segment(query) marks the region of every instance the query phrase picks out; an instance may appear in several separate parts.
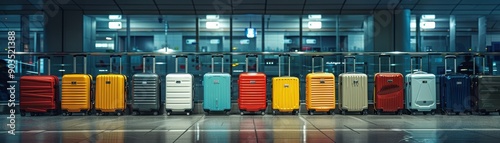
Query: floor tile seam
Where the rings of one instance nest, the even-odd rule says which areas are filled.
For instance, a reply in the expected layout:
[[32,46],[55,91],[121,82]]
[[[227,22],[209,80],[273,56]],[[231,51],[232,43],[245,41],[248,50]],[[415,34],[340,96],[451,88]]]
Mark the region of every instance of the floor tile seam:
[[463,131],[465,131],[477,134],[489,137],[497,139],[500,139],[500,137],[497,137],[482,133],[479,132],[474,130],[466,129],[462,128]]
[[258,137],[256,126],[255,122],[255,118],[252,118],[254,130],[255,138],[257,143],[259,142]]
[[185,132],[181,132],[183,133],[177,137],[173,142],[174,143],[178,141],[176,140],[178,140],[189,130],[196,124],[204,118],[202,117],[206,117],[205,116],[204,114],[203,116],[199,117],[197,121],[191,124],[191,126],[190,126],[183,131]]
[[322,131],[312,123],[301,115],[299,115],[299,119],[301,119],[303,121],[307,122],[313,126],[316,130],[320,132],[329,139],[333,142],[336,143],[336,142]]

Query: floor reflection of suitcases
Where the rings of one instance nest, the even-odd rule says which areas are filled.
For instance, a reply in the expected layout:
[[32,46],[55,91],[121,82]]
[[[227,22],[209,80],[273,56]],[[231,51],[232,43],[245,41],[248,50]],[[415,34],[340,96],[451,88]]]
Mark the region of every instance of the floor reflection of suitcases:
[[[169,115],[173,112],[183,112],[187,115],[191,115],[194,104],[193,106],[194,85],[193,87],[193,75],[188,73],[188,56],[176,56],[175,59],[175,73],[173,73],[166,75],[166,99],[165,97],[166,105],[165,104],[167,115]],[[185,57],[185,73],[178,73],[178,57]]]
[[[277,115],[275,114],[282,112],[280,113],[290,112],[295,115],[299,113],[300,104],[299,101],[299,78],[290,76],[290,68],[291,64],[290,59],[290,55],[280,55],[279,57],[278,64],[279,64],[278,68],[279,72],[278,77],[273,77],[272,80],[272,103],[273,115]],[[288,56],[288,76],[281,76],[281,56]]]
[[[203,108],[207,116],[210,112],[217,111],[221,111],[225,112],[225,114],[229,115],[231,110],[231,77],[228,73],[224,73],[224,57],[221,55],[212,55],[212,72],[204,74],[203,79],[204,96],[203,101]],[[214,57],[221,57],[222,59],[221,63],[222,71],[219,73],[214,72]]]
[[[20,81],[20,110],[21,116],[25,116],[29,112],[31,116],[40,115],[47,113],[51,115],[57,115],[60,109],[59,92],[59,77],[52,75],[50,75],[51,65],[50,61],[50,57],[38,57],[38,62],[39,70],[38,75],[31,75],[21,76]],[[48,67],[47,71],[48,75],[40,75],[41,59],[47,58],[48,62]]]
[[[257,55],[246,55],[246,72],[240,74],[238,81],[239,94],[238,101],[238,105],[241,115],[244,115],[244,112],[259,112],[263,115],[265,115],[265,111],[267,107],[267,87],[266,83],[267,81],[266,74],[262,73],[263,72],[258,72],[258,66],[259,64]],[[253,56],[257,57],[256,58],[256,72],[248,72],[248,58]]]
[[[151,112],[155,115],[158,115],[160,111],[160,84],[161,84],[159,75],[155,73],[156,67],[156,60],[155,56],[143,56],[143,73],[133,74],[132,87],[133,85],[132,92],[132,107],[133,115],[141,114],[144,112]],[[153,57],[153,68],[151,73],[146,73],[146,57]]]
[[[473,91],[472,93],[473,97],[473,101],[475,101],[473,105],[473,109],[482,114],[489,115],[491,111],[492,112],[498,112],[500,115],[500,76],[494,75],[475,75],[476,73],[475,72],[473,77],[472,75]],[[483,72],[485,67],[485,61],[483,57]],[[474,64],[475,62],[475,57],[474,59]],[[475,64],[474,67],[475,69]]]
[[379,55],[379,72],[375,74],[374,81],[375,81],[374,92],[374,98],[373,96],[374,104],[374,109],[376,113],[380,115],[383,112],[391,112],[400,115],[404,112],[404,78],[402,74],[398,73],[390,72],[391,66],[391,59],[389,58],[388,67],[389,65],[389,72],[382,72],[381,69],[382,68],[381,64],[381,57],[385,57],[387,55]]
[[[410,114],[416,114],[416,112],[423,112],[424,115],[428,113],[435,114],[436,106],[436,79],[435,75],[420,70],[413,73],[413,60],[415,57],[412,57],[410,66],[412,73],[406,75],[406,108]],[[420,69],[422,69],[422,60],[420,56],[415,58],[420,58]]]
[[[110,74],[101,74],[97,76],[96,81],[95,107],[96,115],[100,115],[105,114],[114,113],[119,116],[123,114],[125,110],[126,106],[127,88],[127,77],[121,74],[121,55],[116,56],[115,54],[110,57]],[[112,71],[113,66],[112,65],[112,61],[113,57],[120,57],[120,64],[118,68],[120,70],[120,74],[113,74]]]
[[[470,77],[466,74],[457,73],[456,56],[445,56],[445,74],[439,76],[440,82],[440,103],[442,114],[449,114],[447,115],[454,114],[459,115],[459,113],[465,113],[469,114],[472,112],[471,105],[471,98],[470,94],[471,84]],[[453,64],[454,69],[452,73],[447,73],[447,63],[446,59],[454,58],[454,66]]]
[[92,103],[92,92],[93,84],[92,86],[93,79],[92,75],[86,73],[87,67],[87,55],[82,55],[84,59],[83,66],[83,74],[76,74],[76,57],[80,55],[76,55],[73,57],[74,73],[72,74],[66,74],[62,77],[61,102],[61,109],[64,115],[72,115],[72,113],[83,113],[83,115],[91,115]]
[[[323,72],[324,68],[323,63],[324,61],[322,56],[312,56],[312,73],[307,74],[306,79],[306,109],[309,115],[313,115],[316,112],[325,112],[328,114],[334,114],[336,104],[335,99],[335,76],[331,73]],[[314,57],[321,57],[321,68],[322,68],[321,72],[315,73],[314,70]]]
[[[368,115],[368,80],[366,74],[362,73],[355,72],[356,66],[356,61],[354,56],[347,56],[344,60],[344,73],[339,75],[339,80],[340,85],[339,92],[340,93],[339,100],[340,110],[342,114],[346,114],[346,112],[358,112],[363,115]],[[354,72],[347,72],[347,59],[351,57],[354,61]]]

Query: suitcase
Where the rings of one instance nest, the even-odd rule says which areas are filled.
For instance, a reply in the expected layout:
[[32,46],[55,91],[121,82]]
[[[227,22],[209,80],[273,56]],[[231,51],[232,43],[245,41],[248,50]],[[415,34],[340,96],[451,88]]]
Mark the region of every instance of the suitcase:
[[[224,59],[222,55],[212,55],[212,72],[204,74],[203,79],[204,96],[203,101],[203,108],[206,115],[209,115],[213,111],[221,111],[225,112],[225,114],[229,115],[231,110],[231,75],[227,73],[224,73],[223,67],[224,63]],[[221,63],[222,67],[222,71],[219,73],[214,72],[214,57],[221,57],[222,59]]]
[[[335,94],[335,77],[332,73],[328,73],[324,72],[324,67],[323,63],[324,61],[323,56],[312,56],[312,73],[306,74],[306,109],[309,115],[314,115],[315,112],[325,112],[333,115],[336,107]],[[315,73],[314,70],[314,61],[315,57],[321,57],[321,68],[322,68],[321,72]]]
[[[155,73],[156,67],[156,56],[142,56],[143,64],[143,73],[138,73],[133,75],[132,86],[132,115],[138,115],[143,113],[141,112],[152,112],[154,116],[159,114],[161,102],[160,95],[160,80],[159,75]],[[153,57],[153,68],[151,73],[146,73],[146,57]]]
[[[241,115],[244,115],[244,112],[259,112],[263,115],[265,115],[265,111],[267,107],[267,87],[266,83],[267,81],[266,74],[258,71],[258,66],[259,64],[257,55],[247,55],[246,58],[246,72],[240,74],[238,82],[239,93],[238,104]],[[248,57],[252,57],[255,56],[256,58],[256,72],[248,72]]]
[[[278,70],[279,76],[277,77],[273,77],[272,80],[272,103],[273,115],[276,115],[278,113],[290,112],[294,115],[299,113],[300,104],[299,93],[299,78],[290,76],[290,55],[279,55],[278,66]],[[288,56],[288,76],[281,76],[281,56]]]
[[[412,73],[406,75],[405,80],[406,90],[406,94],[405,107],[409,112],[407,113],[415,115],[417,111],[418,112],[423,112],[424,116],[425,115],[430,112],[433,116],[435,114],[437,101],[436,92],[436,77],[434,74],[430,74],[421,70],[422,68],[422,57],[412,57],[410,64]],[[420,70],[413,72],[413,59],[420,58]]]
[[[40,75],[40,71],[37,75],[28,75],[20,77],[20,85],[19,89],[20,93],[20,112],[21,116],[25,116],[27,112],[32,116],[41,115],[47,113],[51,115],[57,115],[60,109],[59,92],[59,77],[52,75],[50,75],[50,68],[51,64],[50,61],[50,57],[39,57],[38,61],[43,58],[47,58],[48,62],[48,75]],[[40,69],[40,61],[38,64],[38,69]]]
[[61,109],[63,113],[63,116],[70,115],[70,116],[74,113],[81,113],[84,115],[90,115],[92,110],[93,101],[92,94],[92,90],[93,86],[92,85],[93,79],[92,75],[86,73],[87,67],[87,55],[80,55],[84,57],[83,68],[83,74],[76,74],[76,57],[80,56],[76,54],[73,58],[73,66],[74,64],[73,71],[74,73],[70,74],[66,74],[62,77],[61,102]]
[[[193,75],[188,73],[188,56],[176,56],[175,59],[175,73],[173,73],[166,75],[166,100],[165,98],[166,106],[165,104],[167,115],[169,115],[173,112],[184,112],[188,115],[192,114],[192,110],[194,105],[194,100],[193,95],[194,97]],[[178,73],[178,57],[185,57],[185,73]]]
[[[500,76],[494,75],[478,75],[474,72],[474,75],[472,77],[472,83],[473,87],[472,91],[473,101],[473,109],[481,114],[489,115],[491,111],[492,112],[498,112],[500,115]],[[483,70],[485,66],[485,61],[483,57]],[[476,63],[474,57],[474,64]]]
[[[375,74],[374,81],[375,82],[374,89],[374,98],[373,96],[374,104],[374,108],[375,112],[379,115],[384,112],[392,112],[402,116],[404,109],[404,78],[401,73],[397,73],[391,72],[391,61],[390,56],[386,55],[379,55],[379,72]],[[381,62],[381,58],[386,56],[390,57],[389,58],[389,72],[382,72]]]
[[112,71],[113,67],[112,66],[112,61],[113,57],[120,57],[120,64],[118,69],[122,68],[121,59],[121,55],[114,55],[110,57],[110,74],[99,74],[96,79],[95,103],[95,107],[96,115],[100,115],[114,113],[119,116],[123,114],[125,110],[126,106],[127,89],[127,77],[121,74],[121,70],[120,69],[120,74],[113,74]]
[[[457,115],[461,113],[471,114],[471,95],[470,97],[471,89],[471,83],[469,75],[465,74],[457,73],[456,56],[445,56],[445,74],[439,76],[440,82],[440,105],[443,115],[445,114],[449,115],[453,113]],[[451,58],[454,59],[454,71],[451,73],[447,73],[447,62],[446,60]]]
[[[356,65],[356,61],[354,56],[346,56],[344,60],[344,73],[339,75],[339,86],[340,84],[339,92],[340,94],[339,99],[339,103],[341,114],[346,114],[346,112],[359,112],[363,115],[368,115],[368,83],[367,74],[355,72]],[[347,72],[347,59],[352,58],[354,62],[354,72]]]

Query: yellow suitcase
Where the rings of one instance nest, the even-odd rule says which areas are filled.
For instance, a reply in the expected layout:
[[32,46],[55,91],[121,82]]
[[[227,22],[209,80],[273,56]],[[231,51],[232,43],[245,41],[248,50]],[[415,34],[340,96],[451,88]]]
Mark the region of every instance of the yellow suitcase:
[[[121,74],[121,70],[120,70],[120,74],[113,74],[112,71],[112,56],[110,57],[110,74],[101,74],[97,76],[96,81],[95,107],[96,115],[101,115],[104,113],[108,114],[110,113],[114,113],[119,116],[123,114],[125,110],[126,106],[127,88],[127,77]],[[118,69],[120,69],[122,65],[121,62],[121,56],[116,56],[120,58],[120,65]]]
[[83,113],[83,115],[91,114],[92,96],[91,90],[92,86],[92,79],[93,81],[92,75],[86,74],[87,64],[87,59],[86,55],[82,55],[84,58],[84,74],[76,74],[76,57],[80,55],[74,55],[73,58],[73,74],[66,74],[62,77],[61,98],[61,109],[63,113],[63,116],[70,115],[70,116],[74,113]]
[[327,114],[334,115],[334,111],[336,107],[335,94],[335,76],[331,73],[327,73],[323,72],[315,73],[314,70],[314,61],[315,57],[321,57],[321,63],[322,72],[324,68],[323,64],[324,60],[322,56],[312,56],[312,73],[307,74],[306,79],[306,109],[309,115],[313,115],[316,112],[327,112]]
[[290,55],[283,55],[284,56],[288,56],[288,76],[281,76],[281,57],[282,55],[279,55],[278,65],[279,76],[280,77],[273,77],[272,80],[272,87],[273,91],[272,96],[272,103],[273,115],[275,115],[280,112],[290,112],[295,115],[296,114],[298,114],[300,106],[299,95],[300,91],[299,88],[299,79],[296,77],[291,77],[290,74]]

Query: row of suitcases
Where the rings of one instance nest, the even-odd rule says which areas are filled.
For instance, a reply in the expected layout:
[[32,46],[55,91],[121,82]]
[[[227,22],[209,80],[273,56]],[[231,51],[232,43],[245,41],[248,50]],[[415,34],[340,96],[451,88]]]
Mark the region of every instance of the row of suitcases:
[[[92,75],[85,74],[68,74],[63,76],[61,101],[58,98],[59,80],[54,76],[21,76],[21,115],[29,112],[34,114],[62,110],[64,114],[71,114],[77,112],[89,114],[93,108],[97,114],[110,113],[122,114],[126,107],[127,77],[120,74],[103,74],[97,76],[94,91]],[[421,112],[434,114],[436,109],[436,80],[435,75],[420,71],[409,73],[404,81],[402,74],[389,72],[380,72],[381,66],[375,77],[374,104],[376,113],[391,112],[402,114],[403,110],[407,110],[411,113]],[[492,90],[499,85],[494,81],[499,81],[497,76],[475,76],[471,82],[468,76],[453,73],[441,75],[441,105],[446,112],[468,112],[477,111],[486,113],[498,111],[500,105],[497,90]],[[316,112],[325,112],[333,115],[336,108],[335,93],[335,77],[332,73],[314,72],[314,68],[306,77],[306,109],[311,116]],[[368,114],[368,82],[366,74],[354,72],[346,72],[347,64],[344,65],[344,73],[339,75],[339,109],[343,115],[348,111]],[[186,56],[176,56],[176,73],[166,75],[166,102],[165,109],[168,115],[177,111],[185,112],[188,116],[192,111],[193,107],[193,75],[186,73],[178,73],[177,65],[179,57],[185,57],[186,66],[188,61]],[[246,112],[259,112],[264,115],[267,107],[266,92],[266,74],[259,72],[248,72],[248,66],[239,78],[239,94],[238,105],[242,115]],[[223,71],[223,59],[222,62],[222,72],[209,72],[203,76],[204,93],[203,108],[207,115],[212,111],[222,111],[228,114],[231,109],[231,76]],[[153,66],[153,73],[147,73],[143,67],[143,73],[134,75],[132,85],[133,96],[132,109],[134,114],[149,111],[158,114],[160,107],[160,83],[159,76],[154,73],[155,66]],[[290,112],[297,115],[299,108],[299,78],[290,76],[290,66],[288,70],[289,76],[281,76],[281,69],[279,71],[279,76],[272,79],[273,94],[272,103],[273,115],[282,112]],[[287,56],[290,65],[290,55],[285,54],[280,56],[279,67],[281,68],[281,56]],[[212,58],[212,67],[214,67],[214,58],[223,56],[215,54]],[[471,85],[474,87],[472,92],[474,96],[470,96],[470,88],[465,88]],[[258,57],[254,55],[247,55],[246,60],[248,65],[248,57]],[[323,56],[314,56],[312,62],[313,67],[315,57],[321,57],[323,63]],[[76,55],[74,61],[74,69],[76,72]],[[143,65],[145,65],[145,58],[152,56],[143,56]],[[356,57],[345,57],[344,62],[345,64],[347,59]],[[381,65],[381,55],[379,61],[379,67]],[[86,55],[84,59],[86,64]]]

